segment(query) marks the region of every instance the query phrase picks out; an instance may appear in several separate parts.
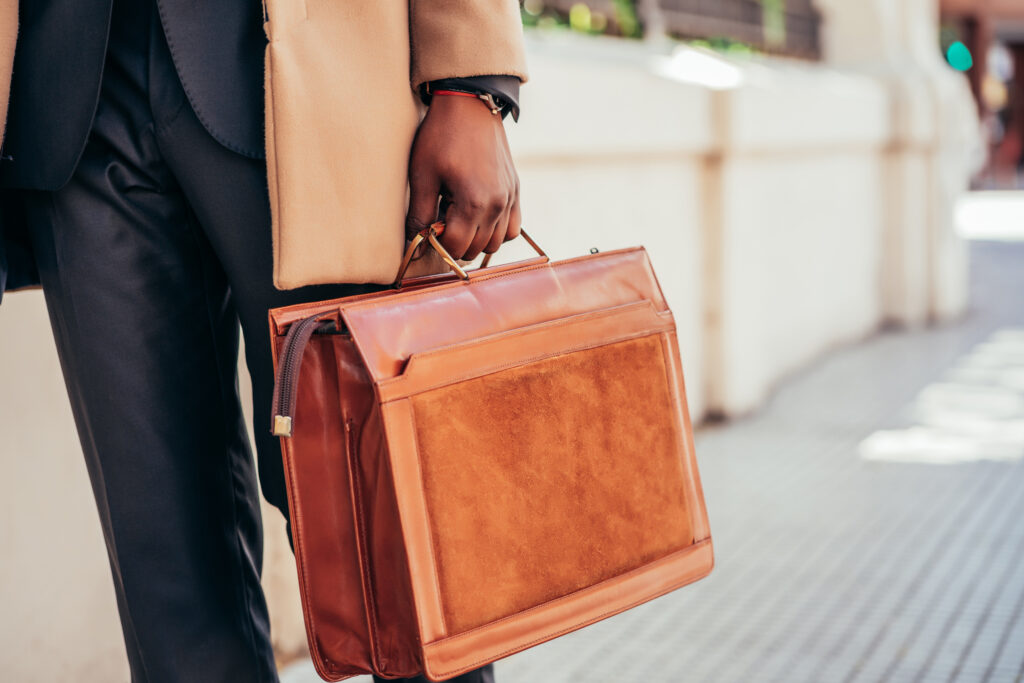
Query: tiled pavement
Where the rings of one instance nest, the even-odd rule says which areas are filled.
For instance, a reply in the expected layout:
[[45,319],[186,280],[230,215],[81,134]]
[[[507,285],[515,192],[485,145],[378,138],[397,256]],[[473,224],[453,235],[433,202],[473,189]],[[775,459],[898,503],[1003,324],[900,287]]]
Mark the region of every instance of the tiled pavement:
[[[1024,453],[1024,243],[974,242],[972,312],[957,324],[925,331],[884,333],[856,346],[833,353],[783,385],[767,407],[754,417],[698,431],[697,445],[718,563],[712,577],[634,610],[499,663],[498,678],[502,683],[785,682],[1024,681],[1024,464],[1018,460]],[[302,665],[286,673],[285,683],[313,682],[312,669]]]

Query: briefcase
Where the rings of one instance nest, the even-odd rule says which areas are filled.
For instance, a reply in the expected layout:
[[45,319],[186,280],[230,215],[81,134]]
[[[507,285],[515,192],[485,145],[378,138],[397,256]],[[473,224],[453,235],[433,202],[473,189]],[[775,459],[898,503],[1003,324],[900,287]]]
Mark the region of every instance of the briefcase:
[[425,245],[437,250],[455,272],[406,280],[394,289],[270,311],[276,379],[272,429],[281,438],[296,563],[310,653],[320,677],[333,681],[360,674],[444,680],[627,610],[708,575],[713,565],[712,543],[695,457],[674,323],[644,249],[630,248],[553,262],[524,234],[539,256],[521,262],[469,271],[442,250],[437,223],[415,237],[403,266]]

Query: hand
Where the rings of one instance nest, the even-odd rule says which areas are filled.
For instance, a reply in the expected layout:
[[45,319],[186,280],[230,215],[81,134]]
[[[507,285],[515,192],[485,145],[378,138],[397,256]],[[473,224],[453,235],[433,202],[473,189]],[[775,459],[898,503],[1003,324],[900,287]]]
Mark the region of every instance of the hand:
[[476,98],[440,95],[435,96],[413,142],[409,166],[410,198],[407,228],[410,233],[418,232],[437,220],[439,199],[443,196],[448,204],[444,219],[447,225],[439,240],[455,259],[472,260],[482,252],[493,253],[506,241],[518,237],[520,229],[519,180],[514,166],[501,118],[492,114],[484,103]]

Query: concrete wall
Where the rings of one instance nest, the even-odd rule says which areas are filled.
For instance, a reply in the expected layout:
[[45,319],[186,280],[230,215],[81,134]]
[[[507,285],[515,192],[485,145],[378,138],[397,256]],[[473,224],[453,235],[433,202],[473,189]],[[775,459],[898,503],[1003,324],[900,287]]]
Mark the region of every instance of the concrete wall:
[[704,413],[702,364],[704,337],[701,321],[704,296],[702,237],[706,157],[712,152],[714,123],[711,92],[705,88],[672,82],[656,72],[652,54],[643,47],[614,40],[567,40],[530,36],[531,83],[523,91],[521,122],[508,128],[521,180],[525,227],[555,259],[583,254],[593,246],[603,250],[643,244],[648,250],[664,290],[677,317],[681,350],[694,416]]
[[35,292],[6,297],[0,309],[0,336],[3,340],[0,369],[0,460],[4,475],[0,479],[0,680],[30,683],[58,680],[78,680],[89,683],[128,681],[127,668],[102,535],[53,344],[41,295]]
[[938,6],[934,0],[907,0],[897,3],[881,0],[852,3],[842,0],[817,0],[825,18],[824,39],[827,60],[845,70],[870,77],[885,88],[889,96],[892,131],[885,154],[887,180],[883,197],[885,212],[883,228],[882,293],[883,318],[887,322],[910,327],[949,319],[963,313],[967,302],[967,253],[961,240],[956,237],[952,221],[954,203],[967,188],[969,175],[980,167],[984,147],[966,79],[947,68],[938,49]]
[[[883,321],[887,289],[883,282],[888,193],[894,186],[889,154],[896,132],[887,85],[868,75],[797,62],[762,60],[731,61],[707,52],[561,35],[538,35],[530,41],[532,81],[523,94],[524,118],[510,130],[522,181],[526,226],[557,257],[639,243],[647,246],[676,316],[692,414],[697,420],[709,413],[738,415],[758,407],[778,379],[828,348],[867,335]],[[902,207],[926,215],[931,200],[924,188],[901,184],[915,198]],[[922,252],[920,272],[907,276],[927,293]]]
[[[533,82],[523,91],[523,120],[509,129],[521,176],[526,227],[555,258],[637,244],[646,245],[676,316],[692,416],[743,414],[761,405],[779,379],[829,349],[868,334],[886,321],[910,326],[958,315],[963,309],[967,275],[962,246],[951,230],[952,203],[965,186],[974,131],[969,94],[936,58],[931,0],[824,1],[828,65],[765,60],[731,61],[709,53],[610,40],[531,34],[529,46]],[[103,543],[39,293],[9,296],[0,307],[0,387],[0,458],[8,475],[0,480],[0,678],[23,682],[73,679],[84,683],[128,680]],[[277,511],[265,510],[267,534],[265,583],[272,609],[275,639],[281,653],[300,653],[305,645],[293,566]],[[526,255],[525,247],[511,245],[502,258]]]

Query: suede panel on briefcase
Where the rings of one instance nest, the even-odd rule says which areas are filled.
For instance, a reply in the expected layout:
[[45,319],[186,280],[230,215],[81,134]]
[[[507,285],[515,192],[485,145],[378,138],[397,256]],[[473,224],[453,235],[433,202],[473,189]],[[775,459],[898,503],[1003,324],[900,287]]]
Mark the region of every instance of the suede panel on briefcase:
[[[713,565],[711,539],[695,457],[674,324],[644,249],[634,248],[550,263],[538,247],[538,259],[466,273],[452,260],[458,274],[418,278],[395,290],[270,311],[278,382],[274,408],[275,431],[281,435],[301,592],[311,652],[319,674],[329,681],[366,673],[392,677],[423,673],[432,680],[444,680],[628,609],[708,575]],[[435,225],[419,236],[440,250]]]

